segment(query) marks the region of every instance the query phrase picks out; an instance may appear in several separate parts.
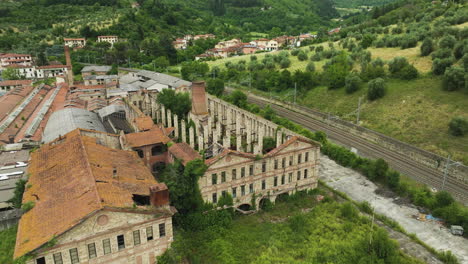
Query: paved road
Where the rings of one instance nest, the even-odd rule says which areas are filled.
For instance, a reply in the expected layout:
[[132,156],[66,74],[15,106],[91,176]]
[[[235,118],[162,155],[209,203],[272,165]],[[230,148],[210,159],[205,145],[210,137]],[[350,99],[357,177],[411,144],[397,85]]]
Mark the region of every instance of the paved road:
[[[404,155],[388,149],[345,131],[327,124],[303,113],[300,114],[286,108],[273,104],[265,98],[248,94],[248,101],[263,107],[269,103],[277,114],[301,125],[304,127],[314,131],[322,131],[326,133],[329,139],[338,144],[343,146],[356,148],[361,156],[372,158],[382,158],[387,161],[390,167],[408,176],[417,181],[428,185],[432,187],[440,188],[443,181],[443,173],[438,170],[431,168],[416,161]],[[466,205],[468,205],[468,185],[461,182],[451,177],[447,177],[445,185],[445,189],[451,193],[455,198]]]

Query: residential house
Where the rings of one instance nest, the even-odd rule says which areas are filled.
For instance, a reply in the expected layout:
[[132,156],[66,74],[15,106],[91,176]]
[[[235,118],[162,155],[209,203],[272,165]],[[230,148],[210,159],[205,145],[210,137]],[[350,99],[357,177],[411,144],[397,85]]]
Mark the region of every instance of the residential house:
[[108,72],[113,68],[110,66],[102,66],[93,65],[89,66],[85,66],[81,71],[82,75],[83,78],[87,76],[94,75],[108,75]]
[[266,45],[266,50],[269,51],[277,51],[279,49],[279,45],[277,41],[275,40],[269,40]]
[[69,69],[68,66],[64,65],[45,65],[43,66],[39,66],[35,68],[35,78],[43,79],[50,78],[54,78],[61,75],[65,75],[66,76]]
[[84,38],[64,38],[64,45],[69,47],[72,48],[82,48],[86,46],[86,39]]
[[119,37],[117,36],[98,36],[97,41],[98,42],[107,42],[111,44],[111,46],[115,45],[113,44],[119,41]]
[[84,135],[78,130],[74,130],[32,153],[30,162],[28,186],[23,197],[23,203],[31,205],[31,209],[24,213],[19,223],[14,258],[17,259],[25,255],[34,256],[26,264],[69,263],[112,263],[151,264],[156,263],[156,257],[163,254],[170,246],[173,240],[172,219],[175,209],[169,206],[169,192],[165,184],[157,182],[141,160],[133,152],[110,148],[102,144],[100,139]]
[[222,41],[215,45],[216,50],[217,49],[220,49],[232,47],[237,45],[241,43],[242,42],[238,39],[231,39],[233,40]]
[[119,82],[118,81],[119,78],[118,75],[85,75],[87,76],[83,77],[84,83],[86,86],[93,85],[102,85],[107,84]]
[[25,54],[7,53],[3,53],[5,54],[0,54],[0,69],[4,69],[9,66],[15,65],[22,66],[32,66],[33,62],[32,58],[30,54]]
[[3,80],[5,81],[0,81],[0,91],[9,91],[17,87],[30,86],[32,85],[32,80]]
[[175,49],[186,49],[188,45],[188,41],[185,39],[179,38],[174,41],[173,40],[173,45]]
[[342,27],[337,27],[339,28],[335,28],[328,31],[328,34],[331,35],[335,34],[340,32],[341,28]]

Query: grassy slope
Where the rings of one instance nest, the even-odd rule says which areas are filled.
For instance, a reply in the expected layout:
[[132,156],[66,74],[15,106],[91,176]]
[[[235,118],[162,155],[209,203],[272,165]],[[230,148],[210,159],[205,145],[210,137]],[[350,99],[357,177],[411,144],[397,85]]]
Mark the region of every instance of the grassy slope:
[[[453,158],[468,165],[468,137],[459,138],[451,136],[448,132],[448,124],[454,116],[468,116],[468,95],[462,92],[446,92],[441,90],[441,78],[430,75],[432,64],[431,56],[423,57],[419,56],[420,48],[420,42],[417,47],[408,49],[394,48],[369,48],[373,59],[379,57],[386,61],[390,60],[397,56],[406,57],[410,63],[414,65],[423,77],[412,81],[404,81],[392,79],[388,80],[388,93],[384,98],[372,103],[367,103],[364,107],[361,115],[362,125],[398,139],[444,156],[451,154]],[[330,91],[325,87],[318,87],[297,98],[303,98],[299,103],[324,111],[334,113],[342,117],[355,110],[357,106],[358,98],[366,95],[366,85],[353,95],[347,95],[343,89]],[[225,62],[230,61],[234,63],[243,60],[249,61],[250,54],[209,62],[210,67],[217,66],[224,67]],[[291,56],[291,66],[287,69],[292,72],[298,69],[304,70],[309,61],[298,61],[297,57]],[[291,90],[276,94],[281,98],[291,99]],[[326,60],[315,62],[317,71],[321,71]],[[267,53],[256,54],[260,61]],[[329,44],[320,44],[327,49]],[[346,119],[354,120],[355,116],[351,116]],[[308,52],[309,58],[314,52]],[[309,46],[301,49],[309,50]],[[337,42],[334,47],[339,47]]]
[[5,230],[0,231],[0,263],[5,264],[9,264],[13,263],[12,259],[15,245],[16,239],[17,226],[15,224],[15,226]]
[[[204,263],[350,263],[363,254],[359,245],[360,241],[368,238],[370,227],[370,222],[365,220],[351,220],[341,217],[338,203],[330,203],[318,204],[312,196],[306,196],[295,201],[283,202],[277,202],[274,209],[268,212],[262,211],[254,215],[237,217],[230,228],[223,230],[210,230],[206,232],[200,232],[185,234],[180,237],[176,237],[173,247],[180,248],[190,256],[195,264],[197,259]],[[416,260],[402,255],[399,263],[421,263]]]

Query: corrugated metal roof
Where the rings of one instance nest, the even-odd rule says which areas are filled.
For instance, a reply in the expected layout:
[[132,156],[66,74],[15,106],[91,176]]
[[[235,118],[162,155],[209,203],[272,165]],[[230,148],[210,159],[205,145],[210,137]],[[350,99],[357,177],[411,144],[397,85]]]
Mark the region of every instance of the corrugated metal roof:
[[53,113],[50,117],[44,130],[43,142],[47,143],[50,142],[57,138],[66,134],[78,128],[100,131],[101,132],[107,132],[97,114],[83,109],[75,108],[66,108],[59,111]]

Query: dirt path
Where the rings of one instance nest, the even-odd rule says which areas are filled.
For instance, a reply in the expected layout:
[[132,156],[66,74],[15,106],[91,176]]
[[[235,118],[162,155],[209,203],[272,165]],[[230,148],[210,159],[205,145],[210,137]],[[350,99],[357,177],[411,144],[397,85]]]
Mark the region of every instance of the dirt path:
[[[395,204],[393,198],[388,198],[375,194],[377,186],[360,174],[351,169],[340,166],[325,156],[321,156],[319,178],[329,186],[347,194],[352,199],[359,202],[364,201],[368,201],[378,214],[382,214],[396,221],[409,233],[414,233],[417,237],[430,246],[438,250],[443,251],[449,250],[459,259],[461,264],[468,264],[468,240],[451,234],[448,229],[443,227],[436,223],[432,222],[422,222],[410,217],[418,214],[418,210],[409,206]],[[419,245],[413,242],[406,236],[400,233],[394,235],[391,231],[392,238],[398,240],[407,253],[412,255],[424,252],[428,253],[429,255],[423,253],[419,258],[431,263],[441,263],[439,262],[431,262],[433,257],[429,252]],[[405,239],[399,235],[406,237]]]

